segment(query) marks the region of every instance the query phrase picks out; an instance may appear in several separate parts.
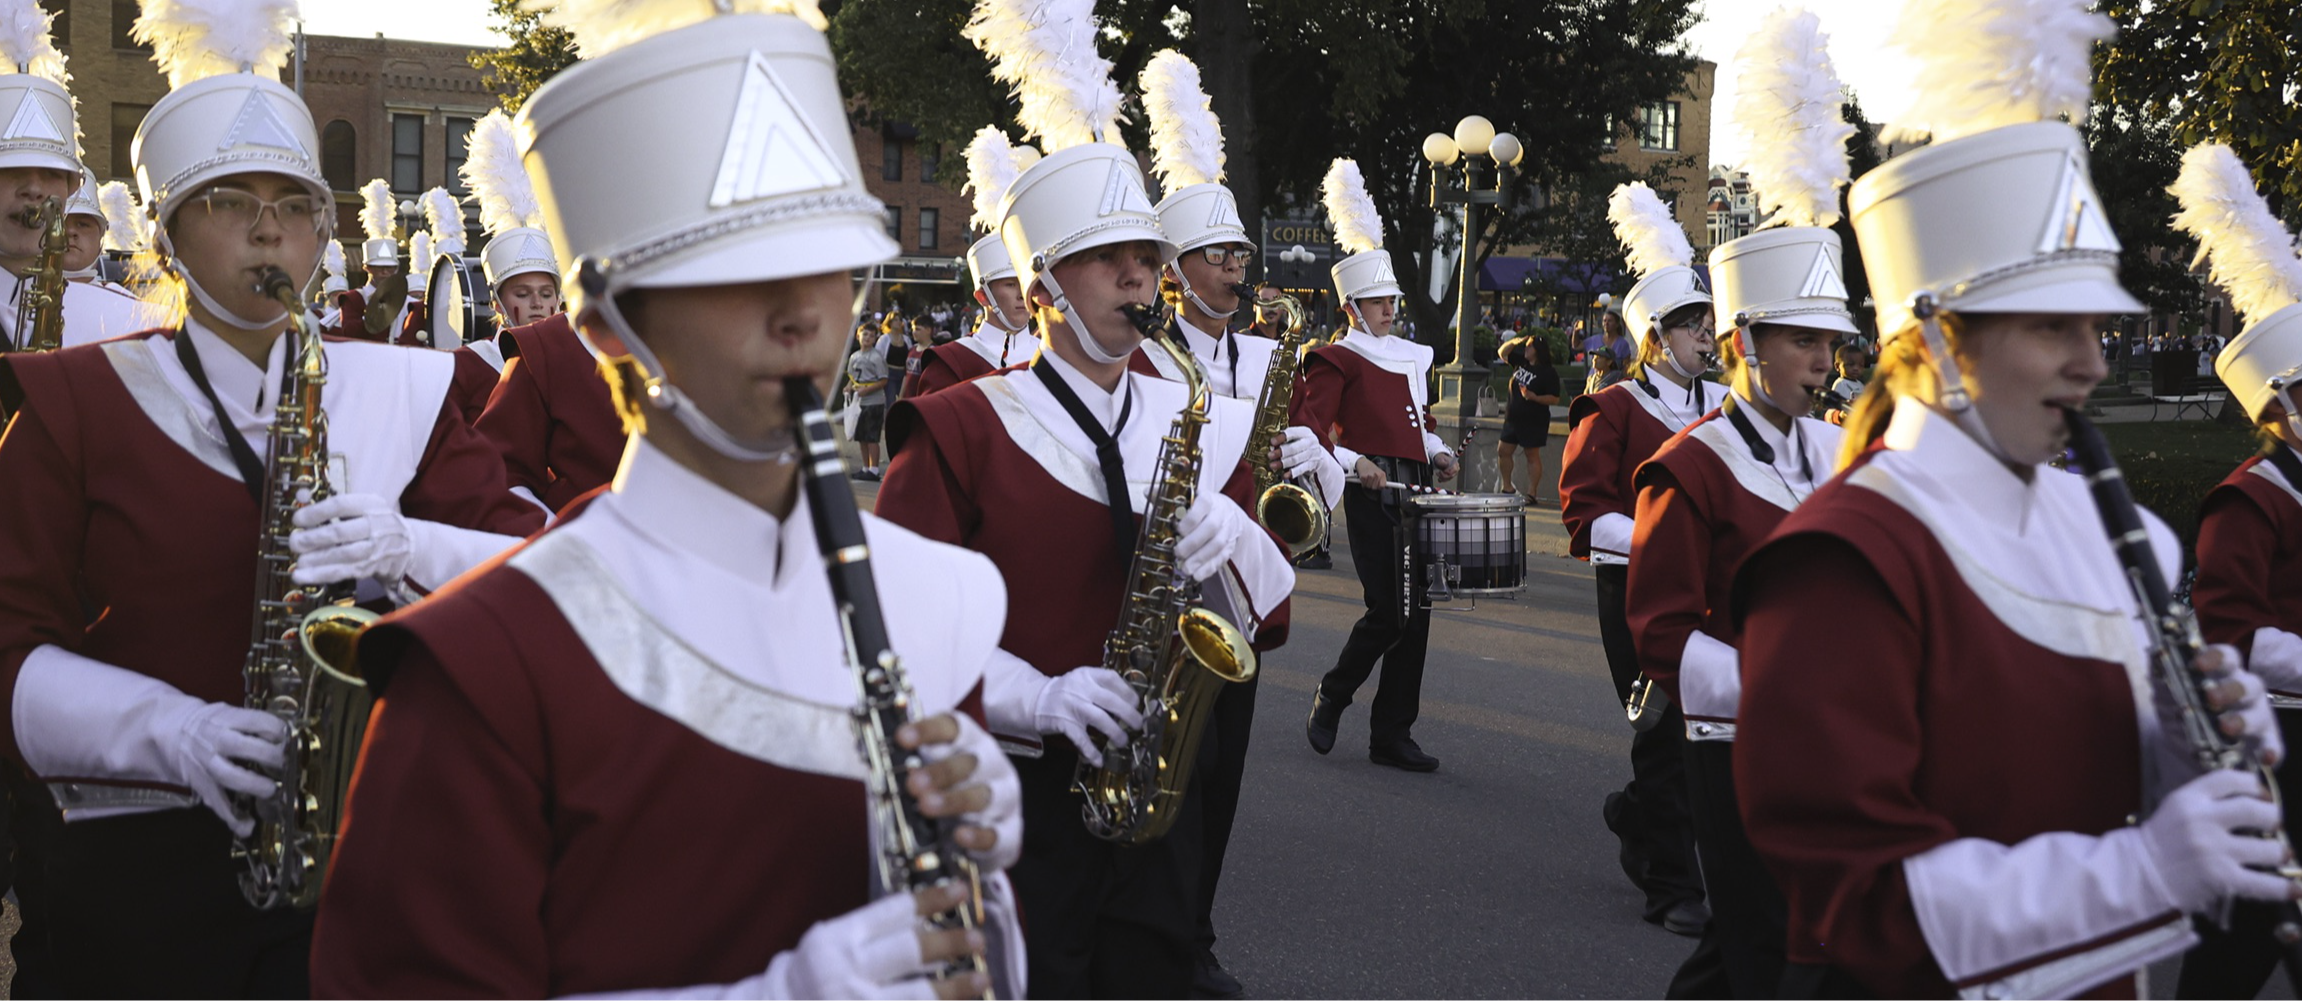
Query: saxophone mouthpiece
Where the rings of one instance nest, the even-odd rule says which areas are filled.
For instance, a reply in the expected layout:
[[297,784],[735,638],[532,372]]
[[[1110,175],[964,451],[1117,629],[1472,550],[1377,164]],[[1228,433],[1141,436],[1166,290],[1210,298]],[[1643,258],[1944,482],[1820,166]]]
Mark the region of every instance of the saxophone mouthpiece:
[[1150,305],[1138,303],[1126,303],[1118,308],[1144,337],[1156,337],[1163,324],[1159,311]]
[[299,307],[301,303],[294,280],[282,269],[276,266],[267,266],[261,273],[255,289],[270,298],[289,302]]
[[1225,287],[1229,290],[1243,303],[1248,303],[1254,301],[1255,295],[1253,287],[1243,282],[1228,283]]

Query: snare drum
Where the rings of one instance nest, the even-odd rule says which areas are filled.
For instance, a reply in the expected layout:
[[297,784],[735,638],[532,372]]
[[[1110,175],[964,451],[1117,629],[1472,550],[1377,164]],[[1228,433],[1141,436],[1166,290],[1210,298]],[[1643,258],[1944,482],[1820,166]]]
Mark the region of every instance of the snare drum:
[[1476,596],[1516,595],[1525,588],[1525,516],[1522,497],[1512,493],[1419,495],[1412,498],[1418,558],[1431,585],[1427,590],[1428,601],[1448,601],[1453,595]]
[[479,256],[460,256],[443,254],[436,259],[430,271],[428,295],[429,306],[428,329],[420,332],[428,341],[428,346],[451,351],[465,344],[493,339],[497,332],[497,320]]

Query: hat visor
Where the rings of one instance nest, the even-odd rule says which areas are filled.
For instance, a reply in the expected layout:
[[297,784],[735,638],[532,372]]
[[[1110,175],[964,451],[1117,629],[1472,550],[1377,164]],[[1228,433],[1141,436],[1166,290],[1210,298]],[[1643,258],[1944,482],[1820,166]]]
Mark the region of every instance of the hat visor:
[[0,169],[15,168],[39,168],[60,170],[72,173],[77,176],[85,176],[84,169],[78,162],[68,157],[36,150],[18,150],[0,154]]
[[1128,242],[1143,241],[1155,244],[1161,265],[1173,262],[1182,251],[1155,226],[1124,222],[1075,237],[1061,249],[1060,255],[1053,257],[1050,263],[1055,263],[1093,248]]
[[1348,300],[1355,302],[1363,299],[1396,297],[1403,296],[1403,289],[1394,282],[1386,282],[1353,291]]
[[554,266],[532,261],[505,269],[500,275],[492,277],[490,283],[491,290],[511,278],[527,274],[545,274],[553,276],[556,282],[559,277],[559,270]]
[[2058,281],[2025,287],[1983,291],[1945,304],[1946,309],[1958,313],[2134,314],[2148,312],[2147,308],[2113,280],[2090,275],[2078,275]]
[[1861,331],[1848,317],[1829,313],[1814,313],[1780,317],[1757,317],[1752,320],[1753,325],[1768,325],[1791,326],[1853,334]]
[[1233,244],[1243,244],[1252,250],[1260,248],[1255,242],[1249,239],[1243,230],[1206,232],[1194,238],[1179,244],[1179,254],[1206,247]]
[[616,285],[622,288],[659,288],[747,284],[859,269],[887,262],[897,256],[901,248],[874,222],[861,222],[849,215],[762,228],[750,233],[708,241],[688,251],[654,263]]

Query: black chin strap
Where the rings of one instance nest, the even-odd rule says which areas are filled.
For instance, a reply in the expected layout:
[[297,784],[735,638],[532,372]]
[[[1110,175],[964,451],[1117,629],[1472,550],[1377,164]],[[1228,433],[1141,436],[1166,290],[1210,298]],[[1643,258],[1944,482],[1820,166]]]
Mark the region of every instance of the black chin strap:
[[[1770,467],[1774,465],[1776,457],[1773,447],[1765,441],[1745,412],[1744,401],[1730,392],[1722,405],[1722,410],[1757,461]],[[1811,460],[1806,449],[1800,446],[1801,431],[1797,423],[1797,418],[1793,416],[1791,429],[1787,437],[1798,454],[1802,474],[1810,485],[1814,482]]]
[[2274,444],[2266,458],[2287,479],[2288,485],[2298,491],[2302,491],[2302,457],[2298,457],[2291,447],[2281,441]]

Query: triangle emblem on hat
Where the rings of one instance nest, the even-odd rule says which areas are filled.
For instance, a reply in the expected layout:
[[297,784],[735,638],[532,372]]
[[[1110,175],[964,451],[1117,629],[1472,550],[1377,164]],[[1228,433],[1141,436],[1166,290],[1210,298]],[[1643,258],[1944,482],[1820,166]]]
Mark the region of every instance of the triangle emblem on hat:
[[248,95],[218,150],[222,152],[241,145],[257,145],[289,150],[307,159],[310,153],[260,90],[250,89]]
[[515,261],[543,260],[547,261],[554,260],[551,248],[543,238],[531,233],[524,236],[515,253]]
[[1848,298],[1848,293],[1826,249],[1817,246],[1815,257],[1799,294],[1803,298],[1831,298],[1843,300]]
[[2122,248],[2110,226],[2100,199],[2076,156],[2066,155],[2056,198],[2037,248],[2039,254],[2068,250],[2089,250],[2117,252]]
[[1243,223],[1240,219],[1231,198],[1218,196],[1212,199],[1214,206],[1206,225],[1209,228],[1234,228],[1243,229]]
[[1111,165],[1099,211],[1099,216],[1106,217],[1123,212],[1146,215],[1155,215],[1155,209],[1138,179],[1115,160]]
[[813,124],[799,111],[789,91],[762,53],[751,52],[709,203],[714,209],[765,198],[838,188],[848,183],[849,176]]
[[26,90],[8,125],[4,134],[0,134],[0,139],[11,140],[34,139],[62,144],[65,140],[63,133],[32,90]]

